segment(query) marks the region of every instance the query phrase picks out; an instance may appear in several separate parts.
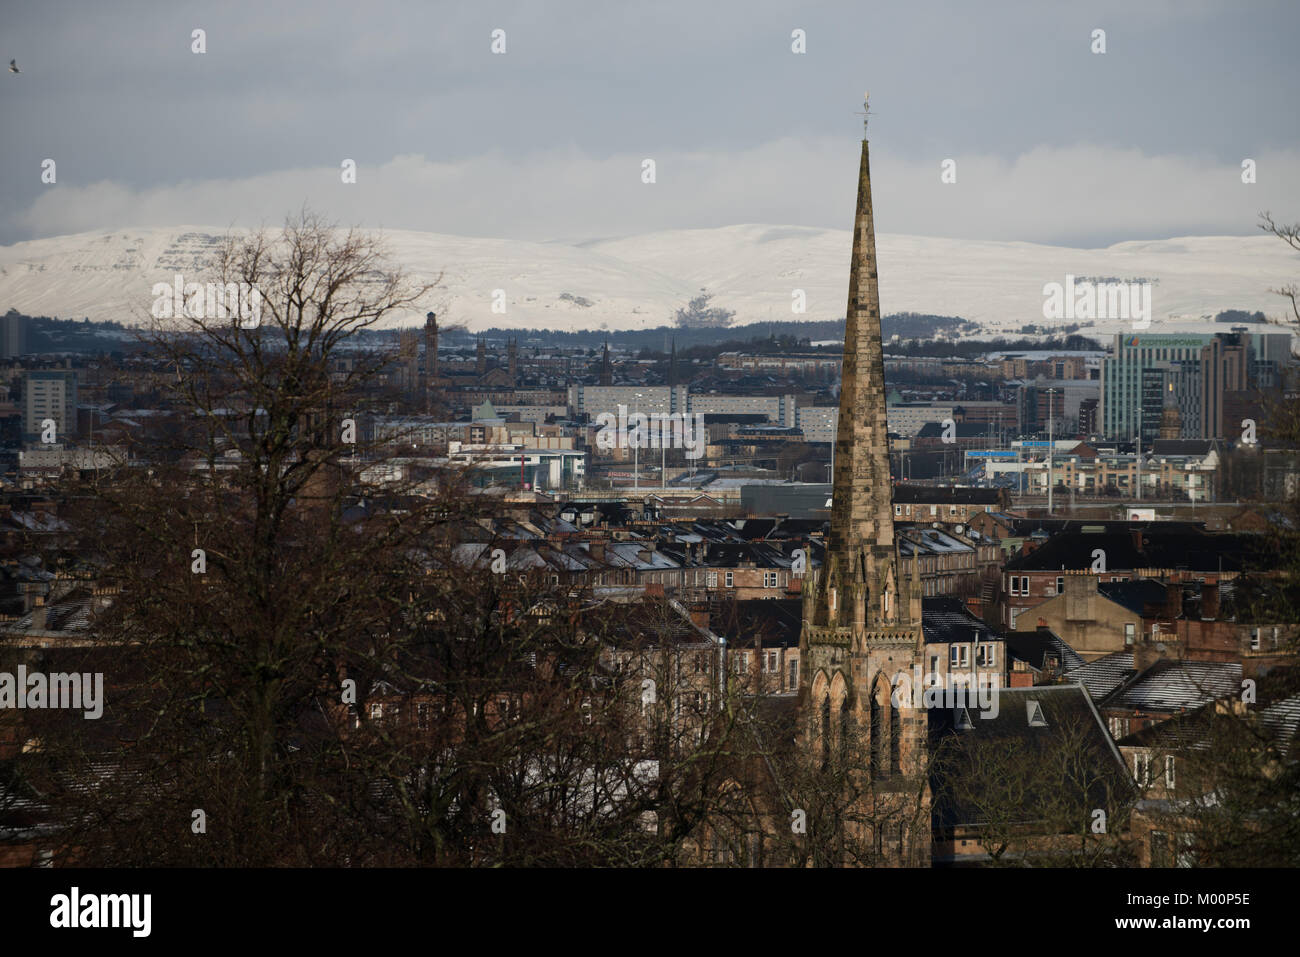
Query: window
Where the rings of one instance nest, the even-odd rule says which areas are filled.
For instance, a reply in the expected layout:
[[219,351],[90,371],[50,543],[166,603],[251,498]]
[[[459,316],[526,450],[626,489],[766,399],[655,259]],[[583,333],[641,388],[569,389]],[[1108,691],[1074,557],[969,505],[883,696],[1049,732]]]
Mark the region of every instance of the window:
[[1136,627],[1135,623],[1130,622],[1125,624],[1125,645],[1134,645]]
[[1063,594],[1065,587],[1065,576],[1058,576],[1056,579],[1056,594]]
[[933,675],[939,673],[940,658],[936,654],[929,657],[929,673]]
[[1110,717],[1108,721],[1109,730],[1113,738],[1118,739],[1127,735],[1128,731],[1128,719],[1120,717]]
[[895,516],[902,516],[902,506],[896,503],[894,507],[895,509]]
[[996,648],[994,644],[990,643],[982,643],[977,646],[977,655],[976,660],[978,665],[990,667],[996,666]]
[[789,690],[793,690],[797,689],[798,681],[798,664],[797,659],[788,661],[788,673],[789,671],[788,686]]
[[370,707],[370,717],[372,721],[381,721],[383,716],[383,705],[380,703],[373,703]]
[[417,717],[417,727],[421,730],[427,730],[430,726],[430,720],[429,705],[426,703],[417,703],[416,707]]
[[1171,790],[1175,788],[1176,777],[1175,772],[1175,758],[1172,754],[1165,757],[1165,787]]
[[696,674],[704,673],[707,669],[707,661],[705,653],[696,653],[693,657],[694,670]]
[[725,574],[725,587],[730,588],[734,587],[734,572],[728,570]]
[[1019,578],[1016,576],[1011,576],[1010,581],[1010,594],[1017,597],[1020,593],[1019,586]]
[[1280,626],[1273,626],[1272,633],[1272,648],[1276,650],[1279,646],[1280,640]]
[[1250,650],[1257,651],[1261,649],[1260,636],[1260,628],[1252,628],[1250,635]]
[[1021,594],[1027,596],[1030,594],[1030,581],[1028,576],[1021,576]]
[[954,644],[950,646],[950,667],[967,667],[969,663],[969,646],[962,644]]
[[1149,754],[1142,752],[1137,752],[1134,756],[1134,777],[1137,784],[1142,787],[1150,787],[1151,783],[1151,775],[1150,758]]
[[764,572],[764,577],[763,582],[765,588],[778,588],[778,573],[774,571],[771,572]]
[[706,580],[706,585],[710,588],[716,588],[718,581],[717,571],[711,571],[707,573]]
[[764,665],[763,669],[765,673],[779,673],[778,651],[774,650],[770,650],[766,652]]

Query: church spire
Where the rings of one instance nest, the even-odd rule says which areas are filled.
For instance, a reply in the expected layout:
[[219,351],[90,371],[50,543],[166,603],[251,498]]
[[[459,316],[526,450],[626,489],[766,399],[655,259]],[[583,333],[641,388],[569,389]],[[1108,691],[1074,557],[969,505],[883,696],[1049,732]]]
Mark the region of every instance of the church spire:
[[[862,140],[846,319],[843,365],[833,481],[833,496],[828,554],[834,555],[842,573],[898,595],[881,330],[868,142]],[[872,600],[871,611],[883,615],[884,605]]]

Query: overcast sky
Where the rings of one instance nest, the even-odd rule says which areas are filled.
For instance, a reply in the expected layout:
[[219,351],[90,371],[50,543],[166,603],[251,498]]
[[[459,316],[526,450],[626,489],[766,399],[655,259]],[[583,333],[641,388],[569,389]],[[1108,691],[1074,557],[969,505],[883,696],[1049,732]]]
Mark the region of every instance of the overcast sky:
[[[1300,219],[1299,5],[1292,0],[1117,0],[1113,2],[719,2],[715,0],[491,3],[111,2],[6,4],[0,15],[0,53],[23,71],[0,76],[0,244],[81,231],[152,225],[252,226],[277,223],[305,203],[346,224],[511,238],[573,240],[742,223],[850,227],[862,91],[870,88],[873,180],[878,231],[1089,246],[1190,234],[1254,234],[1261,209],[1289,222]],[[956,184],[939,182],[943,160],[956,160]],[[357,183],[341,183],[340,163],[356,160]],[[1258,183],[1242,184],[1241,163],[1256,161]],[[44,159],[56,160],[57,183],[40,182]],[[1106,54],[1091,53],[1093,29],[1105,29]],[[206,54],[190,52],[195,28],[206,30]],[[640,182],[645,158],[655,159],[657,183]],[[493,29],[505,30],[506,54],[491,53]],[[806,54],[791,52],[793,30],[806,31]]]

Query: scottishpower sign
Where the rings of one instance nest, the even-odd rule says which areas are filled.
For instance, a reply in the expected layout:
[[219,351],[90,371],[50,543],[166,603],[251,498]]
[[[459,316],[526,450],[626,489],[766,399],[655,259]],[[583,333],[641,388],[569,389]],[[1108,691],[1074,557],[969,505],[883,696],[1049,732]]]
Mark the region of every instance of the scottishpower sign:
[[1142,336],[1122,336],[1123,345],[1127,348],[1200,348],[1207,344],[1213,337],[1202,336],[1148,335]]

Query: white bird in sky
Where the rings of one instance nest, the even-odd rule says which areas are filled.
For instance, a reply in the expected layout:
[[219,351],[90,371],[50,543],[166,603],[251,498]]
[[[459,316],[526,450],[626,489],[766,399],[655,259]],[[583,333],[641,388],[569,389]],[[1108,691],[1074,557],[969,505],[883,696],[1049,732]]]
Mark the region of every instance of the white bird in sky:
[[15,59],[11,59],[9,66],[9,71],[12,73],[19,73],[21,72],[16,63]]

